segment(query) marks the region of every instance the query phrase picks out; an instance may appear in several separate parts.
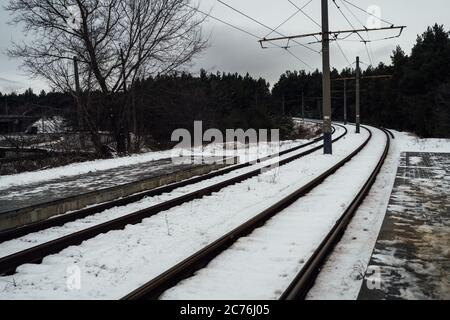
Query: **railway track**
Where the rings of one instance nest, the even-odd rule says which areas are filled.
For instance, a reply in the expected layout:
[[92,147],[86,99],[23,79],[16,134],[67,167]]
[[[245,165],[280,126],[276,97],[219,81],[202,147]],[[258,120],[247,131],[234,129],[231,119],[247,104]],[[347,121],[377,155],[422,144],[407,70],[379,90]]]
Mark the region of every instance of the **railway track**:
[[[251,219],[176,265],[122,298],[124,300],[156,299],[167,290],[175,286],[181,281],[192,276],[196,272],[208,265],[211,261],[230,247],[239,239],[248,235],[263,225],[270,219],[285,209],[319,185],[362,151],[372,138],[372,133],[370,129],[362,127],[369,131],[369,136],[365,142],[348,156],[308,184],[303,186]],[[390,142],[390,136],[387,130],[383,130],[387,137],[387,141],[384,151],[375,168],[357,195],[314,253],[279,299],[301,299],[305,297],[318,274],[322,265],[344,232],[353,215],[370,190],[388,154]]]
[[[0,259],[0,274],[6,275],[13,274],[18,266],[27,263],[38,263],[45,257],[49,255],[54,254],[70,246],[77,245],[84,241],[106,232],[123,229],[127,225],[140,223],[144,219],[193,200],[207,196],[224,188],[244,181],[260,174],[262,169],[270,169],[272,165],[268,165],[232,178],[155,205],[150,207],[94,226],[33,247],[4,257]],[[172,191],[177,188],[208,179],[236,170],[240,168],[250,167],[252,163],[243,164],[220,170],[220,172],[216,172],[187,180],[164,187],[152,190],[144,195],[134,196],[128,197],[124,204],[123,199],[116,201],[114,206],[121,205],[137,201],[146,196],[152,196]],[[9,238],[19,234],[27,234],[29,230],[41,230],[47,227],[61,225],[67,222],[76,220],[94,213],[98,213],[100,207],[102,211],[112,206],[110,203],[83,210],[52,219],[57,221],[47,221],[41,224],[27,227],[27,229],[12,231],[8,235]],[[306,151],[290,156],[280,161],[278,166],[282,166],[305,156],[313,153],[321,149],[323,145],[319,145]],[[323,138],[318,138],[304,145],[300,146],[281,152],[280,155],[285,155],[320,141]],[[333,140],[338,141],[347,134],[347,129],[341,125],[344,129],[344,133]],[[263,161],[271,158],[269,156],[258,160]]]
[[321,266],[325,263],[326,259],[332,251],[335,246],[339,241],[344,233],[353,216],[369,192],[387,157],[390,147],[390,138],[395,139],[394,135],[388,130],[382,129],[386,135],[387,141],[384,151],[372,173],[341,217],[336,223],[316,250],[281,296],[279,300],[297,300],[304,299],[311,288],[320,271]]
[[[144,198],[157,196],[171,192],[176,189],[224,175],[240,169],[251,167],[256,161],[250,161],[245,163],[236,165],[222,169],[203,175],[181,181],[164,186],[111,201],[57,216],[41,221],[20,227],[3,231],[0,231],[0,243],[21,237],[31,233],[41,231],[53,227],[61,226],[69,222],[75,221],[89,216],[115,207],[127,205],[141,200]],[[311,140],[307,143],[280,152],[279,157],[289,153],[294,152],[312,145],[323,140],[322,136]],[[271,159],[274,155],[269,155],[256,160],[257,164]],[[333,134],[337,130],[333,127]],[[338,141],[343,135],[337,138]]]

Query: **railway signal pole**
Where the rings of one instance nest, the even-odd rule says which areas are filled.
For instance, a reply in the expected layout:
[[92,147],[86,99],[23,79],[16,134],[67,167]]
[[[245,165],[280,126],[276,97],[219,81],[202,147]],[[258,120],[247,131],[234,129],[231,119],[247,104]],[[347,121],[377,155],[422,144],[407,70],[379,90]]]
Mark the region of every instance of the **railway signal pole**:
[[360,132],[360,65],[359,67],[360,62],[359,57],[356,57],[356,103],[356,133],[359,134]]
[[323,94],[323,103],[322,107],[323,119],[324,152],[324,154],[332,154],[332,144],[331,113],[331,89],[330,66],[330,52],[329,39],[330,35],[329,32],[328,9],[328,0],[321,0],[322,22],[322,58],[323,74],[322,78]]

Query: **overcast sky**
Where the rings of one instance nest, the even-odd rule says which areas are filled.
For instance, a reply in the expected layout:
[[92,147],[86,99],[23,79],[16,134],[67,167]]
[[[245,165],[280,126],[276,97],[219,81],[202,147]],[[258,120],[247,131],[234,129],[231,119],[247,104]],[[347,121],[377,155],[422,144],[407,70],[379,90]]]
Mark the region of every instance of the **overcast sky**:
[[[308,71],[317,68],[321,69],[321,56],[317,53],[299,46],[289,49],[309,66],[304,65],[283,49],[262,49],[255,38],[212,19],[208,19],[204,26],[204,33],[210,37],[210,47],[190,66],[191,72],[198,73],[201,67],[211,72],[218,71],[248,73],[256,77],[263,77],[273,84],[285,70],[295,70],[304,69]],[[383,19],[394,24],[407,26],[401,38],[374,42],[368,46],[370,59],[363,44],[357,41],[340,41],[339,43],[350,62],[354,62],[356,55],[360,56],[363,62],[369,64],[371,59],[375,65],[382,61],[389,64],[391,51],[399,44],[408,54],[417,36],[434,23],[444,24],[446,30],[450,29],[450,0],[348,0],[367,10],[373,10]],[[30,79],[19,69],[20,61],[10,59],[3,53],[11,44],[11,40],[16,41],[24,38],[22,28],[9,25],[10,15],[2,7],[9,1],[0,0],[0,91],[21,90],[30,86],[36,91],[48,88],[44,81],[37,79]],[[223,0],[229,4],[268,26],[274,28],[298,10],[287,0]],[[200,8],[219,18],[261,37],[266,36],[270,31],[227,7],[215,0],[201,0]],[[319,27],[301,13],[299,13],[277,31],[284,35],[293,35],[320,31]],[[347,5],[356,16],[352,16],[342,4],[342,9],[355,27],[360,28],[362,23],[370,27],[376,20],[353,7]],[[350,29],[348,23],[330,0],[329,4],[330,16],[330,30]],[[334,43],[331,43],[331,65],[339,69],[348,66],[347,60]],[[320,0],[313,1],[303,10],[320,24]],[[377,39],[395,35],[394,31],[369,33],[369,39]],[[299,6],[306,4],[310,0],[290,0]],[[316,44],[311,46],[316,50],[320,50],[320,45]],[[305,43],[315,39],[309,38],[298,42]],[[347,40],[358,40],[356,35]],[[362,33],[363,38],[367,38],[367,33]],[[272,37],[279,35],[273,32]],[[335,2],[341,5],[341,0]],[[280,42],[284,46],[287,42]]]

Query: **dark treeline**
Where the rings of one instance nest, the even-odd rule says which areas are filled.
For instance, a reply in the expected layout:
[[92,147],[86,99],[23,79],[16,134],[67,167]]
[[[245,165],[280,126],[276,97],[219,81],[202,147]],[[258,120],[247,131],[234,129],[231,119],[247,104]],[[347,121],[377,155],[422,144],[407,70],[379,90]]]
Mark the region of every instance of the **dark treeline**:
[[275,108],[268,83],[263,79],[254,79],[248,75],[244,76],[236,74],[207,74],[203,69],[197,77],[184,73],[177,75],[160,76],[154,79],[150,78],[143,82],[136,85],[137,95],[142,99],[138,105],[138,114],[143,115],[138,121],[138,129],[151,129],[151,135],[158,141],[165,141],[171,134],[174,129],[181,128],[191,129],[195,120],[202,120],[204,129],[216,128],[224,132],[230,128],[241,128],[245,130],[250,128],[261,129],[280,128],[283,137],[288,137],[292,128],[292,122]]
[[[222,130],[229,128],[255,129],[266,128],[281,128],[282,138],[289,138],[293,125],[289,117],[301,115],[303,94],[306,116],[316,118],[321,117],[322,74],[318,71],[310,73],[294,71],[284,73],[270,91],[270,85],[264,80],[236,74],[210,74],[203,71],[197,76],[186,73],[181,73],[147,78],[143,81],[138,81],[128,90],[127,95],[116,93],[112,100],[109,96],[109,103],[124,105],[120,114],[112,114],[99,91],[86,94],[88,117],[96,130],[114,132],[114,121],[121,120],[120,132],[126,132],[129,152],[138,151],[142,145],[165,145],[170,142],[173,129],[182,128],[192,129],[194,120],[203,120],[204,129],[215,128]],[[370,67],[364,71],[362,76],[383,75],[393,75],[386,79],[361,79],[361,116],[364,123],[413,132],[423,137],[450,137],[450,35],[442,26],[434,25],[418,38],[409,56],[399,46],[393,52],[391,65],[380,64],[374,68]],[[35,94],[30,90],[22,94],[0,95],[0,113],[36,115],[64,115],[72,128],[77,129],[77,115],[72,95],[54,92]],[[334,120],[343,120],[343,81],[332,81],[332,107]],[[348,120],[354,121],[355,80],[348,80],[347,84]],[[354,77],[355,69],[346,69],[341,72],[332,69],[332,78]]]
[[[262,79],[255,79],[248,75],[242,76],[238,74],[208,74],[203,69],[198,77],[188,73],[177,73],[148,78],[143,81],[137,81],[128,91],[126,96],[120,93],[115,94],[112,100],[115,105],[123,105],[121,117],[125,118],[123,131],[128,132],[128,151],[134,152],[144,145],[155,147],[159,145],[165,147],[171,144],[171,134],[175,129],[184,128],[193,131],[194,120],[203,120],[203,129],[216,128],[224,132],[228,129],[270,129],[279,128],[282,138],[292,137],[293,121],[280,113],[271,94],[269,83]],[[7,103],[9,114],[41,115],[51,116],[55,114],[62,115],[68,120],[68,125],[77,131],[77,115],[72,96],[54,92],[35,95],[30,89],[23,94],[12,94],[0,97],[0,105]],[[114,119],[118,118],[117,114],[112,115],[100,92],[93,92],[86,96],[90,121],[95,124],[97,130],[114,132]],[[3,114],[7,108],[2,108]],[[35,108],[30,106],[42,106]]]
[[[413,132],[422,137],[450,137],[450,33],[445,31],[443,26],[435,25],[418,37],[410,55],[408,55],[398,46],[391,55],[392,65],[379,64],[376,68],[370,67],[362,73],[361,88],[361,116],[364,123]],[[317,71],[309,74],[295,71],[283,74],[278,83],[274,85],[272,92],[274,98],[280,106],[284,99],[286,114],[301,115],[301,98],[303,89],[306,116],[320,118],[321,89],[321,73]],[[332,84],[332,114],[334,120],[343,120],[344,98],[343,91],[344,87],[343,81],[335,80]],[[348,80],[347,88],[348,119],[353,122],[355,118],[355,81]],[[347,69],[340,73],[336,70],[332,70],[331,79],[338,79],[344,77],[355,77],[355,70]],[[392,75],[392,78],[364,79],[364,76],[375,76],[377,75]]]

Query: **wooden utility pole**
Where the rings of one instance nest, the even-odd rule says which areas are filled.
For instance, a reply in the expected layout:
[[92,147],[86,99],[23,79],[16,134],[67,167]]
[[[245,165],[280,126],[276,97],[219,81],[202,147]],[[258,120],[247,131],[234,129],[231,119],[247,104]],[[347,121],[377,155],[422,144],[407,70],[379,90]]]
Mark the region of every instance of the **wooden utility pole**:
[[356,133],[359,134],[360,132],[360,70],[359,63],[360,65],[359,57],[356,57],[356,104]]
[[331,89],[330,66],[329,30],[328,11],[328,0],[321,0],[322,22],[322,58],[323,74],[322,78],[323,94],[323,106],[322,104],[323,112],[323,125],[324,147],[324,154],[332,154],[332,144],[331,113]]

